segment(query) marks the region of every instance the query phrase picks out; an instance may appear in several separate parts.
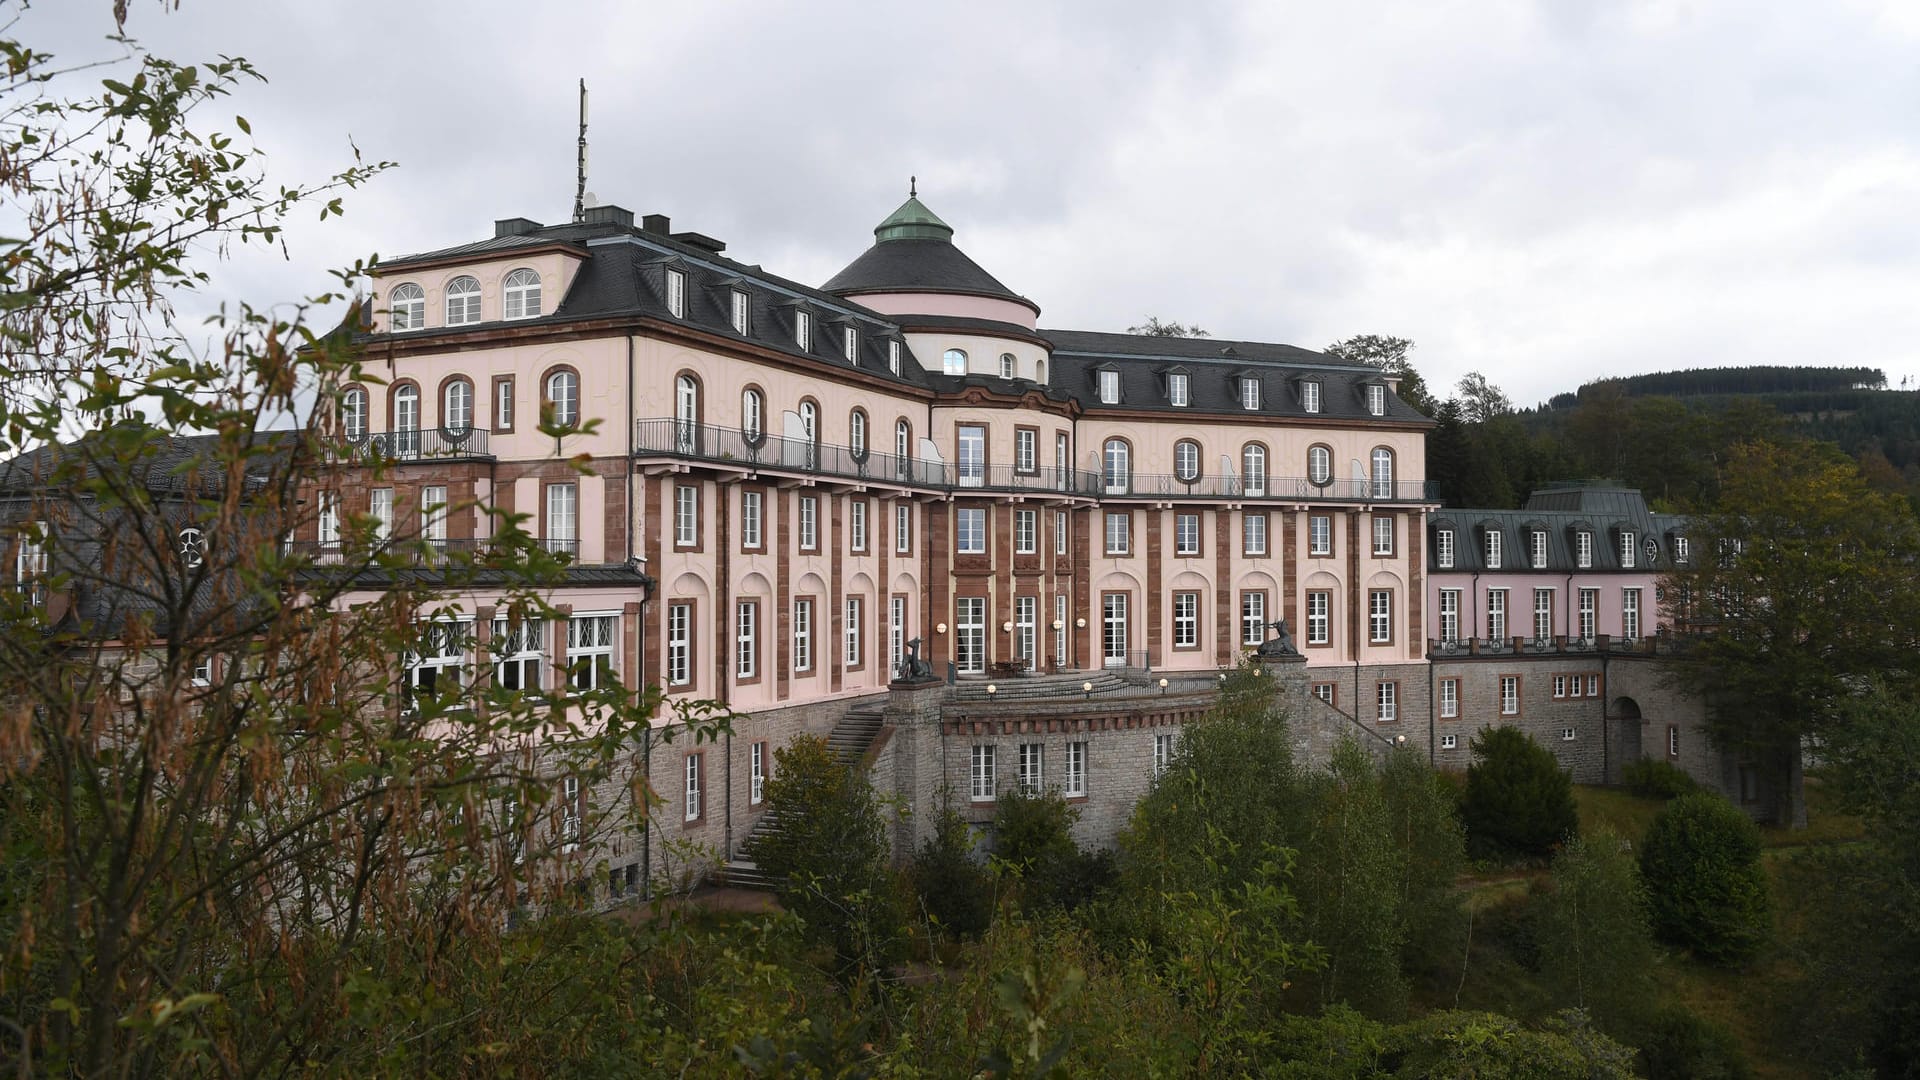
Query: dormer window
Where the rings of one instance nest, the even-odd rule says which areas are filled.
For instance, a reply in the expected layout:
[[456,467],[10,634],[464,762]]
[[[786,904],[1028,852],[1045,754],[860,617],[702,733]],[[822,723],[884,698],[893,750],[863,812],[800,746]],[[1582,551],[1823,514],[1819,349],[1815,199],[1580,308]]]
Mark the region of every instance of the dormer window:
[[420,285],[413,283],[404,283],[395,287],[390,294],[389,325],[391,331],[407,331],[421,329],[425,326],[424,317],[425,294]]
[[1436,531],[1435,548],[1436,566],[1440,569],[1453,569],[1455,558],[1455,537],[1454,530],[1449,528],[1441,528]]
[[541,314],[541,282],[538,273],[530,269],[522,268],[510,272],[503,282],[504,319],[510,320],[534,318]]
[[795,310],[794,337],[796,345],[803,351],[809,350],[811,346],[811,314],[804,310]]
[[1532,568],[1539,569],[1545,568],[1547,564],[1548,540],[1546,531],[1541,529],[1530,530],[1529,538],[1530,542],[1530,560]]
[[1167,376],[1167,390],[1169,404],[1176,407],[1185,407],[1189,405],[1189,376],[1183,372],[1173,372]]
[[1118,371],[1113,369],[1104,369],[1098,372],[1098,388],[1100,401],[1104,404],[1113,405],[1120,403],[1120,375]]
[[1002,353],[999,358],[999,374],[1002,379],[1011,379],[1015,377],[1016,367],[1016,357],[1011,353]]
[[39,523],[31,523],[19,533],[16,542],[16,581],[24,583],[45,575],[48,567],[45,526]]
[[1251,411],[1261,408],[1261,386],[1259,380],[1253,376],[1241,376],[1240,381],[1240,398],[1243,409]]
[[676,269],[667,269],[666,274],[666,302],[670,314],[676,318],[686,318],[686,276],[684,272]]
[[1673,560],[1677,563],[1683,565],[1687,563],[1689,558],[1689,543],[1686,537],[1677,535],[1672,537]]
[[846,360],[851,364],[857,364],[859,342],[857,329],[851,325],[843,328],[843,353]]
[[1386,410],[1385,399],[1386,386],[1379,384],[1368,384],[1367,389],[1367,402],[1370,415],[1377,416],[1383,416]]
[[481,291],[477,279],[464,275],[451,280],[445,288],[445,324],[449,326],[467,325],[479,322],[481,317],[480,307]]
[[902,346],[900,341],[894,339],[888,341],[888,360],[890,372],[895,375],[900,375],[902,366]]
[[1321,410],[1321,387],[1319,381],[1306,381],[1301,384],[1301,397],[1303,409],[1307,414],[1318,414]]
[[749,334],[749,299],[746,292],[735,288],[731,293],[731,301],[730,305],[732,326],[735,332],[743,336]]
[[1622,569],[1630,569],[1636,567],[1636,538],[1633,532],[1623,530],[1620,534],[1620,565]]
[[960,349],[946,349],[943,355],[943,373],[949,375],[965,375],[967,371],[967,355],[965,351]]
[[1485,534],[1485,568],[1491,570],[1500,569],[1502,565],[1502,534],[1496,529],[1489,528]]

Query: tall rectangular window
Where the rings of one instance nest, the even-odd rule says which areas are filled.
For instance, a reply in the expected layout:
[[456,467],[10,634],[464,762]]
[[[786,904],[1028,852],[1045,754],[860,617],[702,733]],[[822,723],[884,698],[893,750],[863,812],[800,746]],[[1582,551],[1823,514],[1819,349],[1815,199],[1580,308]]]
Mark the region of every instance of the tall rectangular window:
[[691,485],[675,485],[675,547],[692,547],[698,543],[698,488]]
[[545,622],[538,620],[512,621],[505,619],[494,619],[490,647],[494,660],[494,685],[502,690],[539,692],[543,687],[543,673],[547,664]]
[[956,430],[956,465],[958,484],[963,487],[984,487],[986,472],[986,428],[979,425],[959,425]]
[[1392,594],[1390,590],[1369,590],[1370,642],[1374,644],[1390,643],[1392,639]]
[[1055,554],[1061,556],[1067,555],[1069,550],[1069,517],[1067,511],[1055,511]]
[[1530,565],[1535,569],[1544,569],[1547,565],[1548,535],[1545,530],[1534,529],[1530,531]]
[[1454,531],[1450,529],[1438,529],[1435,536],[1435,556],[1437,569],[1452,569],[1454,565]]
[[818,501],[816,496],[800,496],[798,500],[798,518],[799,548],[804,551],[818,549]]
[[845,598],[844,650],[843,658],[846,668],[860,667],[864,662],[862,629],[864,616],[864,599],[858,596]]
[[1014,511],[1014,550],[1016,554],[1034,554],[1037,549],[1037,510],[1019,509]]
[[792,617],[792,659],[795,672],[810,672],[813,667],[812,645],[813,641],[813,601],[809,599],[797,599],[793,602]]
[[558,483],[547,486],[545,537],[545,546],[548,551],[558,554],[577,555],[577,486],[572,483]]
[[1589,642],[1593,641],[1596,635],[1597,596],[1598,589],[1581,588],[1579,598],[1579,612],[1580,634],[1582,639]]
[[1110,512],[1105,513],[1105,554],[1110,555],[1127,555],[1130,549],[1130,512]]
[[758,601],[739,601],[736,606],[736,662],[735,667],[736,677],[740,679],[752,679],[757,677],[758,636]]
[[375,488],[370,491],[370,515],[373,520],[375,541],[384,541],[392,535],[393,527],[393,488]]
[[1593,542],[1593,535],[1590,531],[1582,530],[1576,533],[1575,541],[1576,567],[1582,569],[1591,568],[1592,564]]
[[742,546],[748,549],[760,549],[763,543],[763,494],[758,491],[743,490],[741,496],[742,502],[741,523]]
[[1174,751],[1174,736],[1170,733],[1154,735],[1152,774],[1157,777],[1165,772],[1171,764]]
[[[338,545],[340,537],[338,503],[338,493],[332,490],[323,490],[318,493],[317,536],[319,544],[326,546]],[[20,540],[22,554],[27,553],[27,545],[32,544],[38,549],[38,543],[24,536]],[[16,579],[23,581],[28,579],[27,575],[21,573]],[[22,570],[26,564],[23,560],[17,568]]]
[[1055,660],[1057,665],[1065,665],[1067,660],[1068,638],[1067,624],[1068,600],[1065,594],[1056,594],[1055,599],[1054,621],[1055,627]]
[[1536,642],[1544,642],[1552,639],[1553,613],[1553,600],[1554,594],[1552,589],[1536,588],[1533,591],[1533,636]]
[[1622,637],[1629,641],[1637,640],[1640,636],[1641,622],[1641,589],[1637,588],[1622,589]]
[[749,333],[749,299],[746,292],[737,289],[731,291],[730,300],[730,308],[731,320],[734,331],[743,336]]
[[888,359],[890,373],[898,376],[901,372],[902,346],[899,340],[888,340]]
[[962,507],[956,512],[956,552],[960,554],[983,554],[986,550],[986,509],[977,507],[969,508]]
[[689,753],[685,760],[685,783],[684,818],[688,821],[698,820],[702,814],[702,804],[703,790],[702,783],[703,757],[702,753]]
[[1443,645],[1450,644],[1458,641],[1460,632],[1460,605],[1461,589],[1441,589],[1439,593],[1440,631],[1440,639]]
[[1189,404],[1188,383],[1188,375],[1176,372],[1168,374],[1168,394],[1169,404],[1176,407],[1184,407]]
[[445,486],[433,485],[420,488],[419,506],[421,517],[421,537],[431,545],[443,546],[447,537],[447,490]]
[[971,754],[970,799],[974,801],[992,801],[996,795],[995,766],[995,747],[990,744],[972,746]]
[[610,687],[614,685],[614,657],[618,639],[619,619],[614,615],[575,615],[568,620],[568,670],[570,683],[577,691]]
[[1502,568],[1502,534],[1494,529],[1488,529],[1485,534],[1485,567],[1490,570]]
[[1373,555],[1378,556],[1392,556],[1394,549],[1395,527],[1393,517],[1385,515],[1376,515],[1372,518],[1373,534]]
[[1242,644],[1257,646],[1265,642],[1267,625],[1266,610],[1266,593],[1262,591],[1243,591],[1241,598]]
[[1439,679],[1439,715],[1443,718],[1457,718],[1459,709],[1459,680],[1454,678]]
[[1320,395],[1321,387],[1319,382],[1310,380],[1301,383],[1301,392],[1303,411],[1310,414],[1316,414],[1320,412]]
[[750,782],[749,801],[750,805],[757,805],[764,800],[764,788],[769,761],[768,744],[764,741],[754,741],[750,747]]
[[1330,643],[1330,591],[1308,591],[1307,596],[1307,641],[1309,645],[1325,645]]
[[1104,404],[1118,404],[1120,400],[1120,379],[1119,372],[1114,370],[1103,370],[1098,373],[1098,388],[1100,401]]
[[811,314],[805,311],[795,311],[794,333],[795,343],[801,350],[807,350],[811,348]]
[[495,382],[495,411],[494,420],[496,432],[511,431],[513,426],[514,381],[510,378],[497,378]]
[[1176,648],[1193,648],[1198,646],[1197,626],[1198,622],[1198,604],[1199,594],[1195,592],[1176,592],[1173,597],[1174,625],[1174,634],[1173,643]]
[[1689,560],[1689,542],[1686,536],[1673,536],[1672,543],[1673,559],[1677,564],[1685,565]]
[[1124,593],[1103,593],[1102,598],[1102,626],[1103,660],[1107,667],[1120,667],[1128,665],[1128,596]]
[[960,597],[955,599],[955,657],[957,670],[961,673],[973,674],[984,673],[986,666],[986,601],[984,597]]
[[1635,534],[1630,531],[1622,531],[1619,535],[1619,557],[1621,569],[1630,569],[1635,567],[1637,551],[1635,541]]
[[1498,643],[1507,639],[1507,589],[1489,589],[1487,595],[1488,638],[1491,642]]
[[1259,410],[1261,403],[1261,388],[1260,383],[1256,378],[1243,376],[1240,380],[1241,403],[1244,410]]
[[843,354],[848,363],[857,363],[858,349],[858,330],[851,326],[843,327]]
[[912,544],[912,505],[903,501],[895,504],[895,547],[896,553],[906,554],[911,552]]
[[1397,683],[1389,681],[1377,682],[1377,721],[1382,722],[1397,722]]
[[1024,668],[1032,668],[1038,666],[1035,651],[1037,647],[1037,596],[1017,596],[1014,603],[1015,656]]
[[1037,472],[1037,431],[1027,428],[1018,428],[1016,432],[1015,457],[1015,470],[1024,474],[1032,474]]
[[907,600],[904,596],[894,596],[889,598],[889,651],[890,671],[898,673],[903,663],[905,654],[904,650]]
[[867,521],[868,501],[864,498],[853,498],[849,504],[849,533],[850,547],[853,552],[862,553],[868,549],[868,532]]
[[1063,791],[1065,797],[1084,797],[1087,793],[1087,753],[1088,745],[1085,741],[1066,744],[1065,773]]
[[691,648],[693,632],[693,606],[689,603],[674,602],[668,605],[667,647],[667,682],[673,686],[688,686],[692,682]]
[[666,276],[667,307],[674,318],[684,318],[686,314],[686,275],[681,270],[667,269]]
[[1198,556],[1200,552],[1200,518],[1198,514],[1186,513],[1177,513],[1175,519],[1175,536],[1176,542],[1175,555],[1180,556]]
[[1378,384],[1372,384],[1367,387],[1367,397],[1369,413],[1374,416],[1382,416],[1385,412],[1385,387]]
[[1267,513],[1243,512],[1243,554],[1248,555],[1265,555],[1267,551]]
[[1065,433],[1056,433],[1055,471],[1055,487],[1060,490],[1069,490],[1072,486],[1072,472],[1070,468],[1069,439]]
[[[1567,677],[1563,675],[1553,675],[1551,693],[1553,698],[1559,699],[1567,697]],[[1574,696],[1579,696],[1579,687],[1580,683],[1579,676],[1574,676]]]
[[1503,675],[1499,677],[1500,697],[1500,710],[1502,715],[1507,716],[1517,715],[1519,711],[1519,677],[1515,675]]
[[1021,743],[1019,747],[1019,782],[1023,792],[1032,795],[1041,793],[1044,788],[1044,744],[1036,743]]
[[1313,556],[1329,556],[1332,552],[1330,515],[1309,515],[1309,554]]

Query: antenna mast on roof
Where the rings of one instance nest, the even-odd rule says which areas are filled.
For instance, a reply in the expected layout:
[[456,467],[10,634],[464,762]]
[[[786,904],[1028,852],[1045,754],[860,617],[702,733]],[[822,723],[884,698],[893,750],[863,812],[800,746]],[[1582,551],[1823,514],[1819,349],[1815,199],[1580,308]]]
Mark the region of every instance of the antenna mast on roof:
[[576,195],[573,212],[573,222],[583,222],[585,215],[585,200],[588,159],[587,131],[588,117],[587,89],[583,77],[579,84],[579,126],[577,156],[577,178]]

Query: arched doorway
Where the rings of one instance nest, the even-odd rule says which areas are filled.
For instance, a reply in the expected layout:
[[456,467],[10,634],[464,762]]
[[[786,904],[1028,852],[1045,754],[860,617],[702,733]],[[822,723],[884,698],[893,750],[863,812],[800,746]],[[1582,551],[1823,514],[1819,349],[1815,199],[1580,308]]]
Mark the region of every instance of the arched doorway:
[[1610,762],[1610,782],[1619,782],[1622,769],[1628,764],[1639,760],[1643,755],[1643,738],[1644,719],[1640,708],[1634,698],[1622,696],[1612,701],[1608,710],[1608,724],[1614,733],[1613,742],[1618,751]]

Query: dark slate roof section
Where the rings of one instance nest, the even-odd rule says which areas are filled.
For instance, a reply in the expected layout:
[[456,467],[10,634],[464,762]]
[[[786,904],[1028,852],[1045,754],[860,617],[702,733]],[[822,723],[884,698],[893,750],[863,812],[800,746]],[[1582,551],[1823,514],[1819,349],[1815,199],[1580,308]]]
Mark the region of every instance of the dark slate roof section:
[[[214,495],[224,488],[226,473],[224,465],[212,459],[219,435],[172,436],[152,442],[150,454],[133,465],[148,491],[156,492],[182,492],[190,490],[197,495]],[[0,463],[0,495],[32,493],[45,490],[48,476],[62,465],[79,458],[86,478],[98,477],[99,469],[86,458],[86,441],[45,446]],[[260,434],[264,453],[248,471],[264,471],[272,465],[267,456],[286,452],[286,440],[270,432]]]
[[[1287,345],[1053,330],[1041,331],[1055,345],[1050,381],[1079,398],[1087,409],[1117,408],[1182,413],[1227,413],[1262,418],[1314,418],[1341,421],[1393,421],[1431,426],[1431,421],[1393,393],[1387,394],[1385,415],[1377,418],[1367,412],[1364,385],[1380,380],[1379,369]],[[1187,369],[1190,406],[1178,407],[1168,403],[1165,371],[1175,363]],[[1121,372],[1121,401],[1113,407],[1098,400],[1095,372],[1108,366]],[[1261,382],[1260,409],[1251,411],[1242,408],[1240,379],[1250,377]],[[1309,415],[1302,406],[1299,385],[1309,380],[1321,383],[1320,411]]]
[[[630,563],[600,565],[570,565],[563,568],[558,581],[531,587],[524,573],[484,568],[460,569],[457,584],[462,589],[512,586],[521,588],[622,587],[649,590],[655,585],[652,578]],[[347,570],[337,567],[315,566],[301,572],[302,578],[353,588],[386,588],[402,582],[427,588],[447,587],[450,581],[447,571],[430,568],[385,568],[371,567]]]
[[[1523,573],[1536,571],[1556,575],[1620,572],[1663,573],[1673,568],[1672,536],[1684,535],[1689,521],[1681,515],[1651,514],[1639,490],[1618,488],[1572,487],[1536,491],[1520,511],[1446,507],[1429,517],[1429,571],[1435,573]],[[1447,528],[1454,530],[1454,566],[1442,569],[1435,560],[1434,533]],[[1591,529],[1594,535],[1592,565],[1584,568],[1576,566],[1576,531]],[[1545,526],[1548,547],[1546,567],[1531,566],[1531,529]],[[1503,537],[1501,567],[1487,568],[1485,532],[1497,528]],[[1631,569],[1620,566],[1620,531],[1634,532],[1635,562]],[[1646,546],[1649,539],[1656,541],[1657,554],[1650,560]]]
[[877,242],[822,286],[827,291],[845,296],[866,292],[926,292],[974,295],[1010,300],[1038,311],[1038,305],[1009,289],[949,241],[937,239],[896,239]]
[[905,331],[946,330],[979,335],[1006,337],[1050,345],[1047,338],[1039,332],[1019,325],[995,320],[957,316],[904,314],[895,317]]

